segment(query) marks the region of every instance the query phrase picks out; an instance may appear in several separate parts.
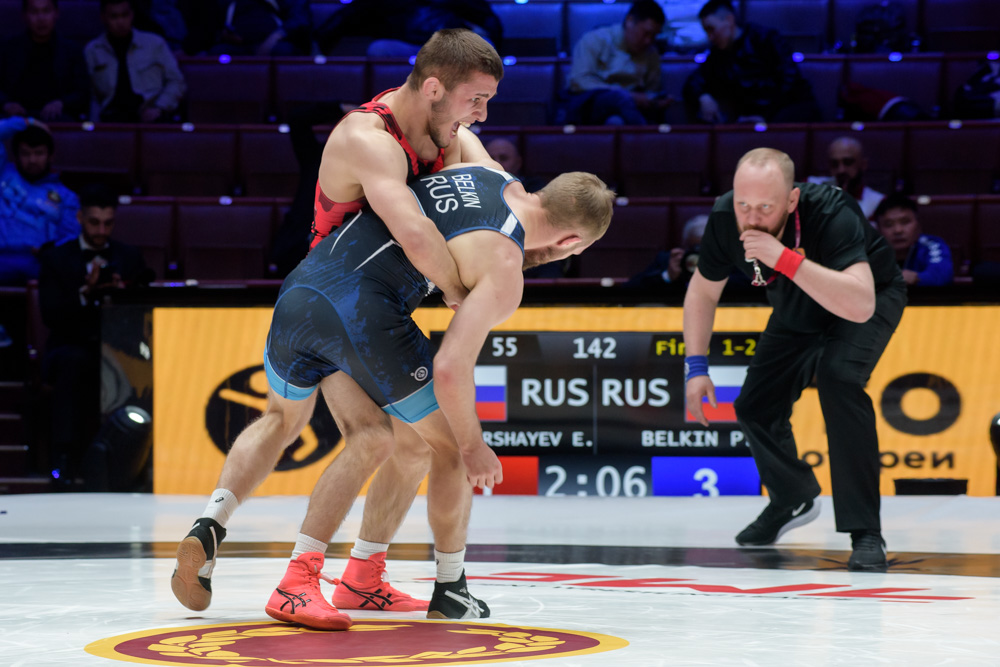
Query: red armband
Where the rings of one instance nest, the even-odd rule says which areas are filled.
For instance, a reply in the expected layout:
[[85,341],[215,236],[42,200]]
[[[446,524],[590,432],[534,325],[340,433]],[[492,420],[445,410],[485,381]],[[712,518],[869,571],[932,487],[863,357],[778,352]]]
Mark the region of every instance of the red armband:
[[782,253],[774,268],[778,272],[784,275],[793,280],[795,274],[805,257],[786,247]]

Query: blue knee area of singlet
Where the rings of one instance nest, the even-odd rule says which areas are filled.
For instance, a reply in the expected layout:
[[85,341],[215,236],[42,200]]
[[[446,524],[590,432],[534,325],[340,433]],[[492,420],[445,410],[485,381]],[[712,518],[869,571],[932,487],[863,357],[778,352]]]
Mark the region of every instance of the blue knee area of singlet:
[[279,376],[272,366],[268,358],[267,351],[265,348],[264,359],[264,363],[267,380],[271,388],[280,396],[287,399],[297,401],[304,400],[311,396],[316,389],[316,386],[305,388],[296,386],[291,384]]
[[405,423],[414,423],[423,419],[438,408],[433,388],[433,379],[428,384],[404,399],[387,405],[383,408],[384,412],[399,419]]

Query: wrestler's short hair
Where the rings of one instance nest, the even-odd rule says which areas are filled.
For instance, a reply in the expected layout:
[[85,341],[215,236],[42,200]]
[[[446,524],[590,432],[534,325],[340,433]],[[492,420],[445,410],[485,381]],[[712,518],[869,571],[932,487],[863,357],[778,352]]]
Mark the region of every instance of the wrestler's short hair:
[[470,79],[477,73],[489,75],[499,82],[503,76],[503,63],[496,51],[487,41],[472,31],[465,29],[443,29],[434,33],[418,52],[413,69],[407,79],[407,85],[414,90],[419,90],[426,79],[435,76],[444,86],[446,90],[451,90]]
[[743,155],[736,166],[736,172],[745,164],[757,167],[763,167],[769,164],[774,164],[778,167],[787,186],[791,190],[794,186],[794,163],[789,155],[776,149],[768,148],[758,148],[750,151]]
[[539,192],[549,223],[558,228],[579,230],[587,241],[597,240],[603,236],[609,226],[617,194],[595,175],[584,172],[568,172],[558,176],[550,182]]

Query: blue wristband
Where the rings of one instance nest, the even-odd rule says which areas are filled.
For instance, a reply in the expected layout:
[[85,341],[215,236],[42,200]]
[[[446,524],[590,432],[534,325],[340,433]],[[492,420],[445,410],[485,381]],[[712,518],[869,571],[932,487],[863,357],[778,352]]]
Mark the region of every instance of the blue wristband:
[[708,368],[708,360],[706,355],[692,355],[685,358],[685,381],[689,380],[693,377],[709,375]]

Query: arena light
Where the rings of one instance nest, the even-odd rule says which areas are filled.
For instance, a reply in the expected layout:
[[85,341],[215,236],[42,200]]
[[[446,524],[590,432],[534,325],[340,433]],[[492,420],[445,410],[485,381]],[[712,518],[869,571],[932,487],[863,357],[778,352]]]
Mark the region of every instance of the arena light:
[[902,59],[902,54],[898,52],[890,52],[887,59],[891,62],[900,62]]

